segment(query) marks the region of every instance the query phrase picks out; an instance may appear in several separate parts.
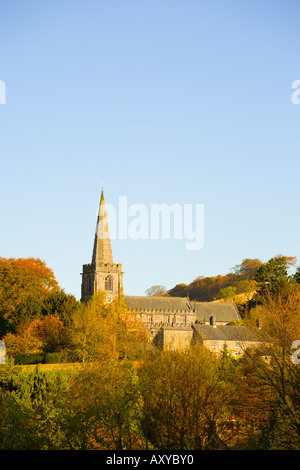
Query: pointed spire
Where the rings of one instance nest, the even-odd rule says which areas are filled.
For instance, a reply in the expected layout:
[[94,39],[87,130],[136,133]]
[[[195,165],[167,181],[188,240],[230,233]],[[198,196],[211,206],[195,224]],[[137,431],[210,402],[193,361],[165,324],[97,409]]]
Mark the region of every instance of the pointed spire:
[[99,208],[99,212],[97,220],[97,224],[95,236],[94,247],[93,251],[92,264],[105,263],[113,263],[113,258],[112,253],[110,236],[109,232],[107,216],[104,197],[103,188],[102,184],[101,196]]

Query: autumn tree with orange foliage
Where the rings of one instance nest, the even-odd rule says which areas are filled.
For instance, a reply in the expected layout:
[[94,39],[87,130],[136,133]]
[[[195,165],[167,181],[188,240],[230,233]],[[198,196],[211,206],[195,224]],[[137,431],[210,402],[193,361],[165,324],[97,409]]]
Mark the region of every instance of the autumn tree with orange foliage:
[[59,351],[66,346],[66,330],[61,320],[53,315],[47,315],[41,319],[38,319],[34,321],[38,337],[42,340],[43,344],[43,350],[46,352],[50,352]]
[[20,354],[32,354],[46,352],[57,352],[61,350],[66,346],[67,340],[67,333],[63,324],[59,319],[52,315],[47,315],[40,319],[36,319],[29,323],[24,322],[17,325],[14,333],[8,333],[2,338],[6,345],[7,354],[13,357]]
[[9,331],[13,331],[14,327],[22,321],[28,321],[39,316],[42,308],[42,302],[51,292],[59,291],[59,286],[51,269],[47,267],[45,262],[39,259],[31,258],[21,258],[17,259],[13,258],[0,258],[0,327],[2,335]]
[[35,321],[29,323],[21,323],[17,325],[15,329],[15,333],[8,332],[3,338],[6,346],[6,353],[8,357],[15,357],[18,355],[37,354],[42,352],[43,346],[43,342],[37,333]]

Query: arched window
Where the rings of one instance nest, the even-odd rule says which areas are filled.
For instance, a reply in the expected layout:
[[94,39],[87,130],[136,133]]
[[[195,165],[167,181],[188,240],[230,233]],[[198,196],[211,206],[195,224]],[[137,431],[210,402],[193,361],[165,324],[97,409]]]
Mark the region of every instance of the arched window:
[[113,291],[113,278],[111,276],[107,276],[105,279],[105,290],[108,291]]

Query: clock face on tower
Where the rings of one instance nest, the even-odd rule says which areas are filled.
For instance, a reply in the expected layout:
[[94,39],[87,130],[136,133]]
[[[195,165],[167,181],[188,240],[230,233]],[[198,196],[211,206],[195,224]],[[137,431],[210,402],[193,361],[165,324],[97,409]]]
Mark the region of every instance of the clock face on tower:
[[111,296],[107,296],[106,298],[106,302],[109,303],[113,302],[112,301],[112,297]]

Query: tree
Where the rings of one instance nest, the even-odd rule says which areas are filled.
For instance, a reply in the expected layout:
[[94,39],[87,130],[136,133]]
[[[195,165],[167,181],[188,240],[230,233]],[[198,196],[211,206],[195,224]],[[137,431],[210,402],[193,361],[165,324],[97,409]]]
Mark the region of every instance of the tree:
[[43,352],[43,342],[37,332],[36,325],[34,322],[28,323],[24,322],[17,325],[15,333],[8,333],[2,338],[5,343],[7,356],[12,357],[17,355],[36,354]]
[[41,318],[43,310],[44,302],[44,298],[39,294],[29,293],[19,305],[17,305],[15,311],[13,315],[14,319],[14,326],[13,331],[19,323],[29,323],[35,319]]
[[8,259],[0,258],[0,323],[2,335],[9,331],[13,331],[14,327],[20,322],[20,315],[23,320],[27,321],[32,314],[36,317],[41,313],[41,305],[48,294],[59,289],[59,287],[52,270],[46,266],[45,262],[39,259],[31,258],[24,259],[22,258],[17,259],[11,258]]
[[253,259],[252,259],[247,258],[242,260],[242,261],[239,265],[235,265],[233,269],[236,275],[238,275],[240,280],[250,280],[255,278],[255,275],[258,269],[263,263],[258,259],[257,258]]
[[221,289],[233,285],[234,279],[235,278],[234,274],[230,273],[225,276],[218,275],[213,277],[198,277],[190,284],[189,289],[190,300],[207,301],[211,301],[216,299]]
[[76,377],[69,391],[71,414],[69,422],[70,438],[77,448],[82,449],[107,450],[133,450],[142,448],[141,420],[143,415],[143,404],[136,371],[130,363],[126,361],[121,362],[114,358],[108,357],[103,361],[90,364],[83,369],[81,374]]
[[219,293],[217,298],[220,299],[228,300],[233,298],[236,294],[236,288],[232,286],[228,286],[228,287],[221,289]]
[[297,283],[300,283],[300,266],[298,266],[294,275],[294,278]]
[[[250,328],[254,331],[258,339],[264,346],[262,353],[268,360],[264,360],[258,355],[246,350],[246,355],[251,362],[254,380],[260,387],[261,391],[260,396],[269,407],[270,413],[267,421],[264,426],[264,434],[268,436],[270,448],[287,448],[294,449],[300,447],[300,372],[298,364],[293,363],[292,358],[293,342],[300,339],[300,291],[297,285],[291,284],[288,292],[284,290],[284,296],[279,292],[275,296],[270,294],[263,297],[261,304],[252,309],[245,320]],[[256,327],[258,319],[259,328]]]
[[61,320],[53,315],[47,315],[41,319],[33,321],[31,325],[35,328],[37,337],[42,341],[43,347],[43,352],[57,352],[62,350],[67,344],[67,336],[66,329],[64,325]]
[[45,299],[42,309],[42,314],[45,315],[50,314],[55,316],[59,318],[63,323],[65,327],[70,327],[74,314],[79,307],[80,309],[80,302],[73,295],[65,293],[66,292],[62,289],[50,292],[48,296]]
[[164,296],[168,295],[168,294],[165,287],[160,285],[156,285],[149,288],[145,291],[146,295],[151,296]]
[[67,339],[66,330],[63,324],[59,319],[52,315],[48,315],[40,319],[36,319],[30,322],[19,323],[15,329],[15,333],[8,333],[4,336],[3,340],[5,343],[8,356],[13,357],[17,355],[32,354],[61,351],[67,344]]
[[0,370],[0,449],[7,450],[49,450],[70,449],[70,442],[66,427],[69,410],[72,405],[67,401],[70,376],[64,374],[54,374],[50,372],[41,372],[39,367],[25,373],[18,367],[8,364]]
[[[72,323],[69,329],[70,333],[71,346],[77,360],[84,362],[96,357],[99,351],[99,345],[103,340],[103,319],[102,315],[104,309],[105,297],[103,292],[97,292],[90,300],[87,304],[81,304],[81,307],[75,312]],[[104,347],[109,347],[106,341],[104,343]]]
[[260,380],[258,380],[256,370],[258,363],[263,360],[255,350],[250,350],[239,359],[240,371],[239,385],[236,389],[233,410],[236,421],[238,425],[238,448],[243,449],[268,449],[268,444],[265,438],[266,431],[272,406],[273,395],[268,387]]
[[295,263],[296,259],[292,257],[287,257],[280,255],[271,259],[266,263],[260,266],[256,273],[255,278],[258,284],[258,299],[267,294],[273,295],[282,294],[283,289],[286,287],[290,279],[288,273],[289,267]]
[[246,293],[254,292],[257,286],[256,287],[256,282],[253,280],[243,280],[235,282],[234,288],[235,286],[236,288],[236,293],[239,294],[243,293],[248,294]]
[[106,302],[106,292],[98,291],[89,301],[86,305],[82,303],[80,308],[75,312],[72,323],[69,329],[70,333],[70,339],[76,358],[81,361],[99,360],[111,355],[114,357],[124,357],[127,355],[134,355],[137,343],[145,340],[145,336],[144,331],[141,325],[137,323],[132,327],[128,321],[128,312],[123,299],[115,299],[110,303]]
[[181,297],[187,297],[187,296],[189,293],[189,286],[183,283],[179,284],[178,283],[175,287],[168,291],[168,292],[170,296]]
[[177,449],[190,450],[226,448],[224,441],[223,424],[230,412],[230,404],[237,382],[231,372],[227,381],[222,364],[212,353],[203,347],[194,347],[186,352],[174,351],[165,351],[152,354],[144,361],[139,370],[139,374],[144,406],[143,431],[148,444],[157,449],[175,450]]

